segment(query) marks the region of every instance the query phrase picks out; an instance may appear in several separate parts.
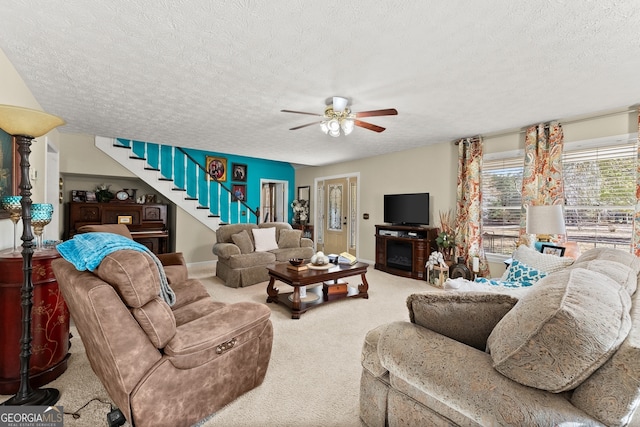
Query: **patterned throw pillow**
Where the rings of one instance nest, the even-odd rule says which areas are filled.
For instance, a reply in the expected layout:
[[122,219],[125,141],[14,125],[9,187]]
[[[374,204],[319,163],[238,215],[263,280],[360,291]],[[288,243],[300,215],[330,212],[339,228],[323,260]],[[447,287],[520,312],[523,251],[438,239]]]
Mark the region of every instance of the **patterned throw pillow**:
[[253,242],[252,244],[249,234],[245,231],[247,230],[242,230],[242,231],[231,236],[231,238],[234,243],[240,250],[242,254],[246,254],[254,252]]
[[507,270],[507,276],[505,280],[507,282],[514,283],[521,283],[524,285],[529,286],[533,284],[543,277],[547,276],[547,273],[533,268],[517,260],[514,260]]

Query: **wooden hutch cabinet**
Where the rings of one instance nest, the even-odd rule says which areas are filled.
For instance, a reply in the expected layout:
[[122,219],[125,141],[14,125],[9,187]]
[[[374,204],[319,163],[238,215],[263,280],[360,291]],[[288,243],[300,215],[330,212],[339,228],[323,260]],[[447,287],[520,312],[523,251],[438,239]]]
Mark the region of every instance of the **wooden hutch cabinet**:
[[79,202],[68,202],[66,212],[67,218],[65,234],[65,239],[70,239],[78,232],[78,228],[85,225],[108,224],[115,224],[122,223],[127,225],[135,241],[147,247],[156,254],[166,253],[168,249],[168,242],[169,232],[167,226],[167,205],[159,204],[143,204],[112,202],[108,203]]
[[437,236],[437,228],[431,228],[407,226],[376,225],[376,256],[375,269],[381,270],[391,274],[422,280],[426,280],[425,265],[432,251],[437,250],[436,240]]

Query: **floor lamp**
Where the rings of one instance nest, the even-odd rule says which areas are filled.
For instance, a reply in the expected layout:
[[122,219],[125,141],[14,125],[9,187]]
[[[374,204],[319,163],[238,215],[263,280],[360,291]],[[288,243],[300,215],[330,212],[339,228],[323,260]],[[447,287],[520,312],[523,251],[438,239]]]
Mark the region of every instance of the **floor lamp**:
[[21,289],[22,323],[22,332],[20,342],[20,385],[17,394],[1,405],[28,406],[51,406],[58,401],[60,394],[58,390],[50,388],[35,389],[31,387],[29,376],[32,338],[31,333],[31,327],[33,299],[32,264],[33,246],[33,235],[31,229],[31,185],[29,175],[29,156],[31,152],[30,147],[33,139],[43,135],[65,123],[61,118],[36,110],[6,105],[0,105],[0,128],[16,139],[18,153],[20,157],[20,193],[21,197],[23,232],[22,236],[23,282]]

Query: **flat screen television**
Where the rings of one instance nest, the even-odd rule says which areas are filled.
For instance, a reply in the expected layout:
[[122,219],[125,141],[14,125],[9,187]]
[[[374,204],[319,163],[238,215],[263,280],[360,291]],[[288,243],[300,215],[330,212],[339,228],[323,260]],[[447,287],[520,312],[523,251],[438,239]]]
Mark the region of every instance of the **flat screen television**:
[[390,194],[384,195],[384,222],[397,225],[429,225],[429,193],[413,193],[411,194]]

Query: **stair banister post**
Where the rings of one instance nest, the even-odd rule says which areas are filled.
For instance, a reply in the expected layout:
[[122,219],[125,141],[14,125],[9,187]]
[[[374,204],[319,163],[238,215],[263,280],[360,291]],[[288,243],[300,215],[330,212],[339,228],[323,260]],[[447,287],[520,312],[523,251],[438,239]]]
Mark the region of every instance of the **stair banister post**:
[[230,223],[231,223],[231,193],[229,192],[227,192],[227,222]]
[[200,178],[202,178],[202,171],[198,166],[197,164],[194,164],[195,170],[195,176],[196,186],[195,197],[196,199],[200,199],[200,194],[199,190],[200,184]]
[[217,211],[218,215],[221,215],[221,199],[222,195],[221,186],[220,182],[217,182],[218,195],[217,200]]
[[187,183],[187,179],[188,175],[187,171],[188,165],[188,159],[186,155],[187,154],[183,154],[183,185],[185,190],[184,194],[188,196],[187,191],[188,188]]
[[208,174],[205,175],[205,180],[207,192],[207,198],[206,202],[209,209],[209,213],[212,214],[214,213],[212,209],[213,209],[211,193],[211,182],[207,177]]

